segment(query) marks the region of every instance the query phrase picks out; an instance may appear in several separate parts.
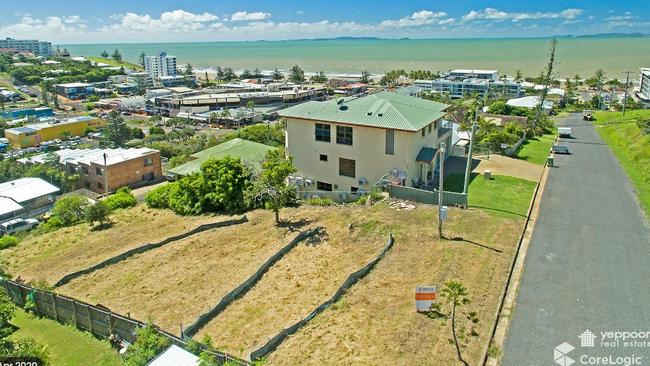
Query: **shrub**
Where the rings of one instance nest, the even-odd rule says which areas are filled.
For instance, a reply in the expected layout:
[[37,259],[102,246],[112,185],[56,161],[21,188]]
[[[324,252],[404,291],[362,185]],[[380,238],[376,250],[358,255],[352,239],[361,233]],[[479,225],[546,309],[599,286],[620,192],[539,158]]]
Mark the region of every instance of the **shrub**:
[[85,219],[92,225],[97,221],[100,225],[104,225],[109,223],[110,221],[109,217],[110,211],[109,207],[102,201],[98,201],[93,205],[88,207],[86,210]]
[[168,347],[170,343],[169,339],[161,335],[152,324],[149,324],[143,328],[136,330],[136,340],[127,350],[124,356],[124,366],[144,366],[163,350]]
[[90,205],[86,197],[77,194],[64,197],[58,200],[55,204],[52,213],[59,219],[62,226],[68,226],[76,224],[83,221],[85,217],[85,210]]
[[154,208],[169,208],[169,194],[174,188],[177,183],[168,183],[156,188],[148,193],[145,198],[145,202],[149,207]]
[[7,235],[9,236],[0,237],[0,250],[9,248],[13,247],[17,245],[19,241],[16,237]]
[[56,230],[64,226],[61,222],[61,220],[56,216],[51,216],[46,222],[42,223],[36,227],[35,232],[36,235],[40,235],[48,233]]
[[123,187],[118,189],[116,193],[108,197],[103,201],[110,211],[117,209],[122,209],[132,207],[136,205],[137,201],[131,192],[127,187]]
[[335,204],[334,201],[328,198],[311,198],[306,200],[307,204],[318,206],[330,206]]
[[154,126],[149,129],[149,134],[152,135],[157,135],[155,134],[161,135],[165,135],[165,131],[164,129],[160,127]]

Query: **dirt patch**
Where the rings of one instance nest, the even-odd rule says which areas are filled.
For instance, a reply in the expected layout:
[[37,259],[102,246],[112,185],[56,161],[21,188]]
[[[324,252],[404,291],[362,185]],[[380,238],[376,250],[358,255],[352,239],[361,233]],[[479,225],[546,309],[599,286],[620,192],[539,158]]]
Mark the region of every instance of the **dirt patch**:
[[500,155],[490,155],[489,158],[486,156],[475,157],[481,161],[473,170],[473,172],[482,173],[486,170],[491,170],[492,175],[504,175],[516,177],[532,181],[537,182],[543,170],[543,165],[535,164],[525,161]]
[[26,280],[46,280],[51,285],[67,274],[82,269],[130,249],[149,243],[157,242],[166,238],[186,232],[202,224],[229,219],[229,216],[203,216],[181,217],[168,210],[153,210],[141,205],[130,209],[122,210],[113,215],[113,224],[110,228],[100,231],[91,231],[90,225],[84,223],[39,236],[31,236],[21,241],[17,247],[2,252],[2,256],[10,262],[10,273]]

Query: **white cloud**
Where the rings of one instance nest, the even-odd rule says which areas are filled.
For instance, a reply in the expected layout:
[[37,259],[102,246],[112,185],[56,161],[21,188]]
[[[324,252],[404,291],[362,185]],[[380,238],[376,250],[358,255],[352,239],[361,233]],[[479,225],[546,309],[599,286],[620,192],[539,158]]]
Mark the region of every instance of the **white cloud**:
[[622,15],[615,16],[611,16],[605,19],[606,21],[615,22],[619,22],[626,21],[634,19],[637,19],[638,17],[632,15],[631,12],[626,12]]
[[239,11],[231,15],[230,21],[259,21],[267,19],[271,17],[271,14],[266,12],[253,12]]
[[179,9],[169,12],[165,12],[161,14],[161,21],[165,23],[176,23],[176,24],[201,22],[209,22],[220,19],[216,15],[205,12],[202,14],[196,14],[192,13]]
[[[437,23],[441,22],[440,18],[446,17],[448,13],[442,12],[435,12],[428,10],[421,10],[413,13],[412,15],[395,20],[385,20],[380,23],[381,26],[390,27],[407,27],[418,26]],[[445,24],[449,24],[449,19],[452,19],[453,23],[453,18],[443,20]]]
[[100,31],[153,31],[163,29],[171,31],[187,32],[187,31],[204,29],[206,24],[210,24],[220,18],[216,15],[205,12],[201,14],[197,14],[179,9],[162,13],[160,18],[154,18],[147,14],[137,14],[129,12],[125,14],[112,16],[111,18],[119,22],[106,27],[101,28]]
[[580,9],[571,8],[563,10],[559,12],[509,12],[501,11],[497,9],[488,7],[483,10],[472,10],[461,17],[462,21],[467,22],[477,20],[483,20],[504,21],[509,20],[515,22],[524,20],[539,19],[557,19],[572,20],[578,17],[584,11]]

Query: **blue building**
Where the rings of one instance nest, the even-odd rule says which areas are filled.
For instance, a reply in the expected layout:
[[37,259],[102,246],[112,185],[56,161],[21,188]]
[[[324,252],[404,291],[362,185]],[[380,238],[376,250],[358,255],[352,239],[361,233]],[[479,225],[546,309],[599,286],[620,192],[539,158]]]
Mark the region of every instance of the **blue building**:
[[93,95],[95,91],[93,85],[86,83],[78,83],[55,84],[56,93],[59,95],[72,100],[83,99],[90,95]]
[[55,115],[52,109],[48,107],[37,107],[35,108],[30,108],[10,111],[0,112],[1,117],[8,120],[22,118],[32,116],[39,118],[44,117],[50,117]]

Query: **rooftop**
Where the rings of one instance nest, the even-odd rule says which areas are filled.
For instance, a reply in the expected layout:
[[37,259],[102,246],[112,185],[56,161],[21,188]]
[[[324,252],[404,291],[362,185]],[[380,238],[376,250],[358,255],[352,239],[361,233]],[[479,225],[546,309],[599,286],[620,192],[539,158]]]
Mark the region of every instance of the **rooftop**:
[[72,82],[74,83],[69,83],[57,84],[54,86],[60,86],[66,88],[70,88],[87,87],[91,87],[92,85],[87,83],[77,82]]
[[152,360],[147,366],[194,366],[199,365],[200,361],[199,357],[175,345],[172,345],[159,355]]
[[203,162],[212,158],[220,158],[228,156],[239,158],[243,161],[251,164],[256,168],[261,167],[261,161],[269,150],[274,149],[274,147],[238,138],[233,139],[191,155],[196,159],[169,170],[172,173],[180,175],[188,175],[199,171]]
[[279,111],[278,114],[283,117],[323,121],[371,127],[412,131],[418,131],[431,123],[441,118],[446,114],[445,110],[448,105],[415,97],[401,95],[391,92],[384,91],[361,97],[338,98],[323,102],[312,101],[301,104]]
[[20,203],[28,201],[38,197],[58,192],[59,188],[39,178],[22,178],[4,183],[0,183],[0,196],[11,199],[17,203]]
[[49,153],[41,154],[27,158],[17,160],[22,163],[35,163],[42,164],[47,161],[49,154],[56,154],[59,158],[59,162],[63,164],[65,163],[78,164],[80,163],[88,165],[92,163],[104,165],[104,154],[106,154],[106,161],[107,165],[112,165],[144,156],[157,151],[157,150],[146,148],[131,148],[127,149],[121,148],[115,149],[63,149]]
[[4,130],[7,132],[15,134],[35,132],[45,128],[67,124],[71,124],[76,123],[95,120],[96,118],[88,116],[80,116],[76,117],[73,117],[61,120],[57,122],[54,120],[47,122],[33,124],[20,127],[17,127]]

